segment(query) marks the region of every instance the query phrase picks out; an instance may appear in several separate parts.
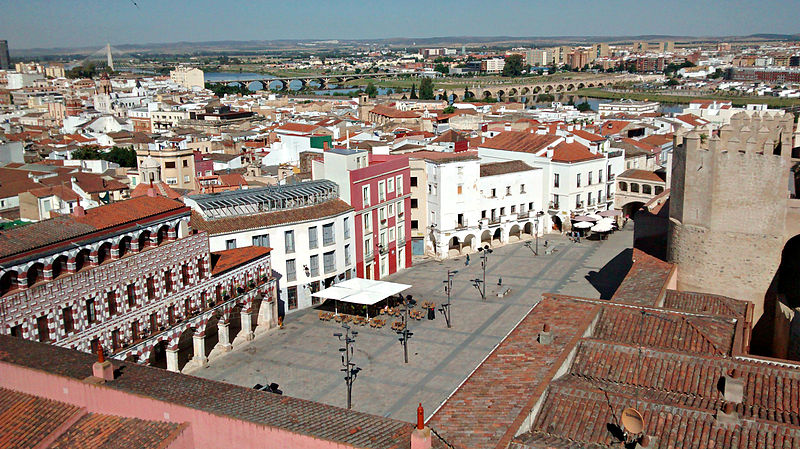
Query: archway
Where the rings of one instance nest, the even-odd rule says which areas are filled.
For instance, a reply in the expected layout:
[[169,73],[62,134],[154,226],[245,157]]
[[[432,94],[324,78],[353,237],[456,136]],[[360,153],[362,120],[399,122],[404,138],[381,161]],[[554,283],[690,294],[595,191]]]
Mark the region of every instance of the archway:
[[97,264],[99,265],[109,260],[111,256],[111,246],[112,246],[110,242],[105,242],[98,248],[97,255],[98,253],[97,260]]
[[560,217],[556,215],[553,215],[551,220],[552,220],[553,225],[552,226],[553,230],[556,231],[561,232],[563,229],[563,225],[562,221]]
[[139,248],[140,251],[148,247],[148,245],[150,241],[151,232],[149,230],[145,230],[140,234],[138,238]]
[[488,91],[484,91],[483,96],[483,98],[488,100],[493,98],[491,92],[487,90]]
[[43,281],[43,270],[44,266],[42,262],[37,262],[30,266],[27,272],[27,284],[29,288],[33,286],[36,282]]
[[195,330],[188,326],[181,334],[177,344],[178,354],[178,370],[181,371],[185,366],[194,356],[193,336],[195,335]]
[[547,93],[551,93],[553,91],[553,87],[552,85],[548,85],[544,88],[544,92]]
[[89,260],[90,250],[88,249],[82,249],[76,254],[75,259],[75,268],[76,272],[81,270],[88,265]]
[[538,86],[537,86],[533,88],[533,93],[535,94],[539,94],[542,90],[542,88]]
[[147,364],[151,366],[160,368],[165,369],[167,368],[166,351],[168,344],[168,340],[162,340],[155,344],[150,353]]
[[241,312],[244,307],[240,304],[236,304],[231,311],[229,317],[229,341],[232,343],[239,334],[242,328],[241,316]]
[[18,287],[18,271],[5,271],[0,278],[0,297],[13,290]]
[[492,246],[494,246],[502,244],[503,242],[502,243],[503,232],[501,227],[497,227],[492,237],[492,243],[491,241]]
[[508,242],[517,241],[521,240],[521,229],[519,225],[515,224],[516,225],[513,225],[509,231]]
[[121,258],[126,254],[130,252],[131,248],[131,243],[132,239],[130,236],[126,236],[122,238],[118,244],[118,253],[120,258]]
[[157,232],[157,244],[160,245],[163,241],[167,239],[169,230],[169,226],[167,225],[163,225],[165,226],[160,227]]
[[219,319],[218,312],[215,312],[208,320],[205,326],[204,340],[206,357],[208,357],[213,349],[217,345],[219,340],[218,335],[218,327]]
[[525,237],[532,237],[533,235],[533,223],[529,221],[523,226],[523,230],[522,232]]
[[491,237],[492,235],[490,230],[484,230],[481,235],[481,240],[480,245],[483,246],[488,245],[486,244],[491,244]]
[[68,257],[65,255],[61,255],[52,261],[52,276],[54,280],[66,272]]
[[566,89],[567,91],[571,91],[575,90],[575,88],[574,84],[569,84]]
[[461,251],[461,245],[458,237],[453,236],[448,243],[448,257],[460,255]]
[[179,238],[183,238],[189,235],[189,229],[188,222],[185,220],[181,220],[178,225],[177,228],[177,237]]
[[475,251],[475,246],[477,238],[474,234],[469,234],[464,238],[463,242],[462,253],[471,253]]
[[623,216],[631,219],[635,219],[635,215],[644,205],[644,203],[639,201],[633,201],[626,204],[622,207]]

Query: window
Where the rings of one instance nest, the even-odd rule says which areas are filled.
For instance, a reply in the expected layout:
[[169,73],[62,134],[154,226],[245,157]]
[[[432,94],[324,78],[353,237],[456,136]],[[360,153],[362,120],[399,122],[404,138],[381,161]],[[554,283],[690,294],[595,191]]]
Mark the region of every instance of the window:
[[326,246],[334,244],[335,242],[334,223],[331,223],[323,225],[323,244]]
[[581,195],[579,194],[577,195],[576,196],[576,208],[581,208],[582,206],[581,199]]
[[603,191],[598,189],[597,200],[599,204],[602,200],[602,195]]
[[43,208],[44,212],[49,212],[51,209],[52,211],[52,204],[50,199],[45,199],[47,200],[43,200]]
[[371,231],[371,212],[367,212],[369,213],[363,214],[364,230],[367,231]]
[[506,189],[506,196],[512,195],[511,194],[511,186],[507,186]]
[[400,222],[397,227],[397,238],[398,242],[402,242],[405,241],[405,237],[404,224]]
[[369,257],[371,256],[373,251],[372,246],[372,242],[370,238],[366,238],[364,242],[364,253],[365,257]]
[[589,173],[588,171],[588,180],[587,185],[591,185],[592,183],[592,174],[594,174],[590,171]]
[[107,298],[108,310],[109,316],[114,316],[118,313],[117,307],[116,296],[115,292],[111,291],[107,293]]
[[379,214],[379,220],[382,224],[385,223],[386,219],[386,209],[387,208],[383,207],[378,210]]
[[521,184],[520,187],[520,192],[521,194],[525,194],[526,193],[525,190],[525,184]]
[[188,167],[188,160],[184,159],[183,161],[182,159],[182,166],[184,167]]
[[311,277],[315,277],[319,275],[319,256],[317,255],[312,255],[310,258],[309,267],[310,275]]
[[404,213],[404,203],[405,202],[401,201],[397,203],[397,215],[398,217],[402,217]]
[[592,206],[594,204],[593,201],[593,196],[591,192],[590,191],[587,195],[587,202],[589,206]]
[[379,235],[379,243],[381,247],[385,249],[387,246],[387,241],[386,239],[387,235],[385,231],[382,231]]
[[309,227],[308,229],[309,247],[310,249],[314,249],[318,247],[317,231],[317,227],[315,226],[313,227]]
[[410,201],[410,207],[413,209],[417,209],[418,207],[418,199],[414,198],[411,198]]
[[662,193],[663,193],[664,189],[663,187],[659,186],[655,186],[654,189],[655,194],[658,195]]
[[344,238],[346,239],[350,238],[350,232],[349,217],[345,217],[343,218]]
[[118,329],[114,329],[111,334],[112,340],[112,350],[115,351],[119,349],[121,347],[120,332]]
[[402,175],[398,175],[397,177],[396,175],[396,183],[395,181],[396,187],[396,195],[399,196],[403,194],[403,179]]
[[516,206],[514,205],[512,205],[510,211],[512,214],[515,213],[516,213]]
[[378,184],[378,202],[382,202],[385,201],[386,196],[385,181],[379,181]]
[[135,284],[131,282],[126,288],[128,307],[134,307],[135,305]]
[[639,193],[639,184],[635,183],[631,183],[630,186],[630,191],[633,193]]
[[291,231],[285,231],[285,252],[288,253],[294,253],[295,251],[294,233],[290,230]]
[[362,203],[363,207],[368,207],[370,204],[370,193],[369,186],[363,186],[362,189]]
[[559,187],[559,179],[560,177],[558,173],[554,174],[554,187],[557,188]]
[[185,175],[184,178],[184,182],[187,183],[190,181],[190,177],[187,175]]
[[72,313],[72,307],[66,307],[62,309],[62,315],[64,326],[64,332],[68,335],[74,331],[74,321]]
[[296,281],[296,263],[295,259],[290,259],[286,261],[287,281],[287,282],[291,282]]
[[350,244],[346,244],[344,248],[345,264],[346,265],[350,265],[351,261],[350,252]]
[[331,273],[335,271],[335,251],[331,251],[323,254],[323,258],[324,270],[326,274]]
[[598,182],[601,183],[603,182],[603,170],[601,169],[599,170],[598,171]]
[[505,210],[506,212],[506,208],[505,207],[501,207],[500,210],[500,216],[504,216],[506,215]]
[[[321,282],[319,281],[315,281],[308,284],[310,292],[312,295],[317,292],[320,291],[321,286]],[[319,297],[312,296],[311,298],[311,302],[312,306],[321,304],[321,298]]]
[[484,219],[487,217],[487,210],[482,210],[481,213],[481,218]]
[[166,270],[163,275],[165,288],[166,293],[170,293],[173,289],[172,278],[171,274],[169,270]]
[[270,247],[270,239],[268,234],[263,234],[261,235],[253,236],[252,239],[252,246]]
[[166,169],[172,169],[176,168],[176,165],[174,161],[169,161],[164,163],[166,164],[164,165]]
[[[410,177],[410,186],[412,187],[416,187],[418,184],[417,177],[412,177],[414,176]],[[401,185],[399,182],[398,185]]]
[[389,242],[391,242],[395,240],[395,228],[390,228],[389,231],[388,236]]
[[394,190],[394,179],[392,178],[388,178],[387,181],[387,192],[393,192]]
[[411,220],[411,229],[413,230],[417,230],[418,228],[418,220]]
[[491,194],[490,198],[496,198],[496,189],[494,188],[491,189]]
[[388,205],[388,217],[394,217],[394,204],[392,203]]
[[581,178],[580,174],[577,174],[577,187],[581,187]]
[[146,287],[147,297],[151,300],[155,298],[155,280],[153,276],[149,276],[151,277],[148,277],[146,283]]
[[298,308],[297,293],[297,286],[287,287],[287,301],[289,310],[294,310]]
[[236,240],[234,239],[229,239],[225,241],[225,244],[226,250],[235,249],[236,247]]
[[50,341],[50,334],[46,315],[37,318],[38,341],[42,342],[46,342]]
[[619,189],[622,191],[627,191],[627,184],[626,182],[620,181],[619,184]]
[[457,194],[460,195],[463,193],[463,185],[461,184],[460,183],[457,187]]
[[87,320],[90,324],[93,323],[97,322],[97,318],[95,306],[94,301],[93,299],[90,299],[86,301],[86,308]]

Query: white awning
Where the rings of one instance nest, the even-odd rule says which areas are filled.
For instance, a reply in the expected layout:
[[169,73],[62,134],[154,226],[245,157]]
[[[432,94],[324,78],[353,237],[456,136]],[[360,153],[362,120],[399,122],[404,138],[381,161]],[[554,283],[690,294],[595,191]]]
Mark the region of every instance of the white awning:
[[411,285],[357,278],[353,278],[336,284],[328,288],[312,294],[313,297],[317,297],[325,299],[329,299],[363,305],[372,305],[381,301],[386,298],[397,294],[411,287]]

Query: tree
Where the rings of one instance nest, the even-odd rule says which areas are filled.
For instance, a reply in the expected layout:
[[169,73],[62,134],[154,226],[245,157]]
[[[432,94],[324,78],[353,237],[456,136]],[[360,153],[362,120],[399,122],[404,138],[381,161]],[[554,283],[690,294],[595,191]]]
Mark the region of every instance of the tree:
[[442,93],[440,98],[444,100],[449,102],[449,97],[447,92],[445,88]]
[[113,147],[109,152],[101,152],[98,147],[92,146],[87,146],[73,151],[71,155],[72,159],[85,160],[104,160],[118,164],[123,167],[137,167],[136,153],[135,150],[128,148]]
[[584,101],[576,106],[577,110],[580,112],[588,112],[593,111],[590,104],[588,102]]
[[449,68],[445,65],[440,63],[435,65],[434,70],[445,75],[449,74]]
[[412,85],[409,97],[411,99],[418,99],[416,91],[416,86],[417,85],[413,84]]
[[451,105],[443,109],[442,113],[445,114],[451,114],[455,112],[455,107]]
[[378,90],[375,85],[371,82],[369,82],[365,90],[365,92],[370,98],[374,98],[378,95]]
[[464,100],[466,100],[472,97],[472,95],[468,88],[469,87],[465,87],[464,92],[464,97],[463,95]]
[[433,83],[431,78],[426,77],[421,81],[419,91],[419,95],[420,99],[427,100],[433,100],[435,97],[434,92],[434,88]]
[[675,86],[680,84],[680,82],[675,78],[670,78],[665,84],[665,85],[670,86]]
[[502,76],[511,77],[520,76],[524,69],[524,65],[522,55],[516,54],[509,56],[505,58],[505,63],[502,72]]

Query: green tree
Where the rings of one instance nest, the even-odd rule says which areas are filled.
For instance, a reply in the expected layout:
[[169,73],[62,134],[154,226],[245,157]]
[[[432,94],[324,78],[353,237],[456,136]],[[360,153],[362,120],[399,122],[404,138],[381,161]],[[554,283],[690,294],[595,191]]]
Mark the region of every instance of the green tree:
[[420,99],[427,100],[433,100],[435,97],[434,92],[434,88],[432,79],[426,77],[421,81],[419,91],[419,95]]
[[440,63],[435,65],[434,70],[445,75],[449,74],[449,68],[445,65]]
[[469,87],[465,87],[463,99],[466,100],[470,98],[472,96],[468,88]]
[[455,107],[451,105],[443,109],[442,113],[445,114],[451,114],[455,112]]
[[412,84],[411,90],[410,92],[409,99],[418,99],[416,91],[416,85],[414,84]]
[[505,63],[502,72],[502,76],[511,77],[520,76],[524,69],[524,65],[522,56],[518,54],[514,54],[509,56],[505,58]]
[[442,93],[440,98],[444,100],[449,102],[449,97],[447,92],[445,88]]
[[577,110],[580,112],[588,112],[593,111],[590,104],[588,102],[584,101],[576,106]]
[[675,78],[670,78],[665,84],[665,85],[670,86],[675,86],[680,84],[680,82]]
[[371,82],[370,81],[366,87],[365,92],[370,98],[374,98],[377,96],[378,90],[375,85]]
[[104,160],[118,164],[123,167],[136,167],[136,152],[131,148],[127,148],[113,147],[109,152],[101,152],[98,147],[92,146],[87,146],[73,151],[71,155],[72,159],[87,160]]

